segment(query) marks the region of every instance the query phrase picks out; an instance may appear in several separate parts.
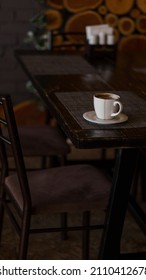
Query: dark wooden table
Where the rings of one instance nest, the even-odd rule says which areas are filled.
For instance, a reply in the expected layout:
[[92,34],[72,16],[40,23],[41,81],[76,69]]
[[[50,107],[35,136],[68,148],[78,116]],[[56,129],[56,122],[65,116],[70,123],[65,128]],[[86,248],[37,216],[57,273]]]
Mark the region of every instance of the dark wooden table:
[[[146,147],[146,83],[144,78],[146,74],[146,55],[138,54],[118,54],[115,60],[105,56],[95,61],[94,66],[89,65],[83,58],[79,58],[78,71],[75,62],[73,55],[69,55],[72,60],[64,62],[63,67],[57,68],[57,74],[55,74],[56,69],[48,70],[50,56],[46,53],[42,55],[35,52],[27,52],[17,51],[16,56],[24,70],[37,88],[42,99],[48,108],[57,119],[58,123],[77,148],[116,148],[118,152],[116,157],[112,188],[108,206],[103,234],[98,258],[103,259],[118,259],[122,258],[120,251],[120,243],[125,216],[129,200],[129,195],[137,162],[139,148]],[[124,106],[123,112],[128,115],[128,121],[120,124],[104,125],[91,123],[83,119],[83,113],[88,111],[93,110],[93,94],[97,91],[113,91],[119,94]],[[68,62],[70,63],[70,70],[68,74]],[[64,59],[59,56],[56,60]],[[37,60],[39,61],[37,66]]]

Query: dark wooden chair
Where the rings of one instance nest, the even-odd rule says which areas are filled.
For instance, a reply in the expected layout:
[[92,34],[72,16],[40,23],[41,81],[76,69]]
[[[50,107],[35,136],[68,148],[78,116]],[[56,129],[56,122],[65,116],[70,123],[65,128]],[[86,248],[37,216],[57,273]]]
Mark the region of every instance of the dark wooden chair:
[[[70,152],[70,148],[66,141],[66,139],[62,132],[60,131],[58,127],[52,127],[49,125],[46,124],[42,125],[26,125],[18,126],[19,137],[20,137],[22,148],[23,156],[27,158],[40,158],[41,162],[40,161],[40,166],[36,168],[46,168],[47,166],[47,161],[49,158],[49,164],[50,166],[57,165],[64,165],[68,154]],[[9,157],[12,157],[12,152],[10,148],[8,146],[8,153]],[[7,135],[7,131],[5,128],[3,132],[5,136]],[[32,167],[32,169],[36,169],[35,164]]]
[[[0,197],[0,235],[2,234],[4,209],[6,209],[20,237],[18,256],[19,259],[26,259],[27,255],[29,235],[30,233],[63,231],[78,230],[82,230],[83,234],[82,253],[82,258],[86,260],[89,256],[89,233],[91,229],[103,228],[103,225],[90,225],[89,214],[91,210],[99,208],[105,210],[109,196],[111,180],[104,170],[85,164],[80,165],[64,166],[26,172],[23,156],[16,123],[12,104],[10,96],[0,96],[0,105],[3,109],[4,113],[4,117],[0,119],[0,150],[1,166],[2,170],[1,174]],[[33,228],[31,227],[33,215],[42,214],[44,213],[48,215],[52,213],[68,213],[73,211],[78,211],[83,213],[83,225],[70,227],[40,228]],[[7,150],[6,148],[7,144],[11,146],[16,166],[16,172],[9,174],[8,169]],[[3,136],[3,125],[8,129],[7,137]]]
[[[38,112],[34,101],[30,100],[30,101],[24,102],[23,107],[21,104],[14,107],[14,111],[15,117],[17,124],[23,155],[25,159],[26,167],[28,169],[32,169],[32,170],[45,168],[55,166],[61,166],[66,164],[67,155],[70,153],[70,147],[67,143],[65,135],[62,132],[57,126],[52,126],[47,123],[47,116],[44,117],[44,122],[46,118],[46,124],[38,124],[36,123],[31,125],[25,124],[25,120],[23,118],[27,119],[33,117],[38,116],[40,112]],[[67,214],[62,212],[61,217],[62,228],[67,224]],[[7,145],[7,152],[9,159],[13,157],[12,149]],[[67,232],[63,232],[62,237],[64,240],[67,239]],[[3,133],[7,138],[7,129],[3,128]],[[22,117],[24,109],[27,115]],[[31,118],[29,122],[32,122]]]
[[[62,132],[55,124],[52,126],[48,121],[47,115],[47,111],[41,111],[40,106],[35,100],[28,100],[18,104],[14,106],[14,112],[22,147],[23,155],[26,159],[25,162],[28,163],[26,167],[34,169],[37,168],[44,168],[50,165],[56,164],[63,165],[70,150],[70,146],[67,144],[65,135]],[[11,158],[11,149],[8,149],[9,155]],[[31,159],[31,163],[29,163]],[[4,131],[7,132],[7,130]]]

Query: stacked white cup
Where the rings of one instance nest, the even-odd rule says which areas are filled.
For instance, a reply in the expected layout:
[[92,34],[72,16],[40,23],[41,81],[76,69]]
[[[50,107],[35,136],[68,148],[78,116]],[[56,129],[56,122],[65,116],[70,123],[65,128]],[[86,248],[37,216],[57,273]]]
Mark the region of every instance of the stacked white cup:
[[100,25],[86,26],[85,30],[86,32],[86,38],[88,42],[89,45],[98,45],[102,46],[104,45],[108,45],[110,46],[115,44],[114,34],[114,30],[113,27],[112,27],[107,24],[104,24]]

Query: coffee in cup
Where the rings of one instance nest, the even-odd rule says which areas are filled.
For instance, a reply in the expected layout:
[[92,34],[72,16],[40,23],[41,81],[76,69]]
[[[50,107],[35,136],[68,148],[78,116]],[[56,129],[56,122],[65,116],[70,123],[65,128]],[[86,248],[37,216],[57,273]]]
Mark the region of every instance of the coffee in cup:
[[93,98],[94,108],[97,118],[105,120],[109,120],[119,115],[121,112],[123,108],[123,106],[121,102],[119,101],[120,97],[119,95],[113,93],[105,92],[103,93],[96,93]]

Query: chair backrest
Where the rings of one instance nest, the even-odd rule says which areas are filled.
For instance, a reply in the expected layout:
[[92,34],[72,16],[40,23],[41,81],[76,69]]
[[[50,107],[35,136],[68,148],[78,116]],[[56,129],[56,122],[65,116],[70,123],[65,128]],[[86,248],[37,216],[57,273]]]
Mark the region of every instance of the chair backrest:
[[[2,171],[1,181],[4,181],[4,177],[8,175],[8,162],[6,145],[11,145],[12,153],[14,159],[16,170],[16,171],[20,185],[20,188],[22,196],[24,208],[31,208],[31,198],[29,188],[26,171],[24,162],[23,155],[19,138],[16,122],[12,103],[11,98],[9,95],[5,95],[1,96],[0,94],[0,106],[2,110],[2,117],[0,117],[0,152]],[[5,131],[7,130],[6,136],[4,135],[4,131]]]

